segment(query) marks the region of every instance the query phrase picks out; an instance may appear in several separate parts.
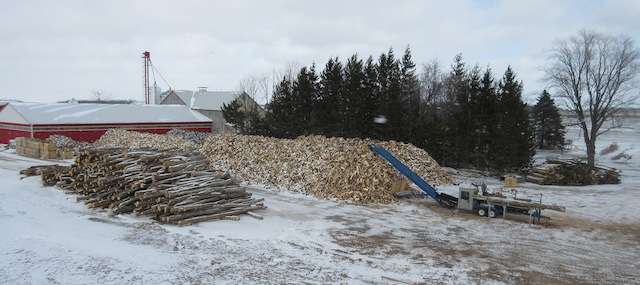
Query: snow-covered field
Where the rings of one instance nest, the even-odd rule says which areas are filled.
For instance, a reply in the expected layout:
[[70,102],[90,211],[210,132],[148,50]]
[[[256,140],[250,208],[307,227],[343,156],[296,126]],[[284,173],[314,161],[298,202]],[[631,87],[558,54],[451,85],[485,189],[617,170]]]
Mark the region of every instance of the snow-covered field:
[[[365,206],[318,200],[306,196],[251,187],[255,196],[264,197],[269,208],[261,213],[266,219],[260,220],[245,216],[239,221],[214,221],[183,227],[159,224],[151,220],[130,215],[110,216],[107,211],[89,209],[56,187],[42,187],[38,177],[21,178],[18,171],[33,165],[61,162],[28,159],[11,152],[0,152],[0,284],[398,284],[402,282],[432,284],[640,284],[640,144],[640,133],[630,129],[609,133],[599,141],[599,151],[616,142],[620,148],[616,152],[598,157],[598,163],[622,169],[622,184],[581,187],[540,186],[528,183],[518,186],[518,197],[542,198],[544,203],[567,206],[566,213],[544,211],[553,218],[548,226],[528,224],[526,219],[491,219],[468,213],[455,214],[430,200],[407,200],[395,205]],[[570,130],[568,138],[573,138],[578,148],[570,151],[539,153],[538,158],[550,155],[579,156],[585,154],[576,130]],[[462,186],[483,180],[461,172]],[[500,181],[486,178],[490,189],[500,188]],[[614,160],[610,159],[623,151],[631,158]],[[441,191],[457,193],[457,186],[445,186]]]

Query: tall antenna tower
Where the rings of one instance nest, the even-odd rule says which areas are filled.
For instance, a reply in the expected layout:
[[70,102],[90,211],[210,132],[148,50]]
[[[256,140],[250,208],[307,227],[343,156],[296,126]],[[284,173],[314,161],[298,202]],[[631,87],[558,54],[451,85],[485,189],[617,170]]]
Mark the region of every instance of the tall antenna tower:
[[143,83],[144,103],[146,104],[150,104],[151,90],[149,76],[149,68],[151,65],[150,56],[150,52],[146,51],[142,54],[143,64]]

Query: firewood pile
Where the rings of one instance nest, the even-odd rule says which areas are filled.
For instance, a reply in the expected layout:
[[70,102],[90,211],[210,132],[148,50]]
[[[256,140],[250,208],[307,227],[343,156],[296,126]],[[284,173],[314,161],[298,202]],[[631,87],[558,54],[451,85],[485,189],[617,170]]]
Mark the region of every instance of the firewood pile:
[[208,137],[200,151],[211,159],[214,168],[227,170],[244,181],[261,184],[278,189],[302,193],[319,198],[359,203],[393,203],[398,201],[390,191],[393,183],[397,181],[399,176],[398,172],[382,158],[369,149],[368,145],[373,143],[384,147],[406,164],[418,174],[433,185],[451,184],[453,180],[427,152],[412,145],[392,141],[386,142],[359,139],[327,138],[320,136],[307,136],[294,139],[280,139],[258,136],[247,136],[232,134],[219,134]]
[[93,146],[97,148],[118,148],[139,149],[144,148],[160,150],[192,150],[197,148],[196,144],[180,136],[170,136],[158,134],[147,133],[132,131],[128,131],[120,129],[113,129],[106,132],[100,139],[93,143]]
[[238,220],[240,214],[246,214],[262,220],[254,211],[267,208],[262,203],[264,199],[255,199],[227,173],[211,171],[209,159],[202,155],[183,152],[164,152],[145,150],[106,149],[93,149],[84,151],[77,156],[74,163],[70,166],[49,165],[45,166],[36,166],[20,171],[24,175],[40,175],[44,185],[57,186],[71,193],[81,195],[79,199],[92,208],[107,208],[114,214],[132,213],[150,217],[161,222],[182,225],[217,219],[227,219]]
[[423,150],[412,145],[392,141],[386,142],[359,139],[327,138],[320,136],[307,136],[296,139],[280,139],[258,136],[246,136],[234,134],[208,135],[201,147],[196,149],[196,144],[181,136],[170,136],[119,130],[110,130],[92,146],[99,148],[120,148],[133,149],[144,148],[164,150],[175,149],[198,151],[209,158],[214,168],[230,172],[234,177],[246,182],[263,185],[279,190],[297,192],[323,199],[361,203],[394,203],[398,201],[391,192],[392,185],[397,182],[400,174],[382,158],[369,149],[368,144],[376,144],[384,147],[406,164],[419,175],[433,185],[446,185],[454,182],[452,177],[447,173]]
[[76,141],[68,137],[61,135],[52,135],[47,138],[47,141],[50,141],[55,143],[58,148],[58,149],[67,150],[71,151],[76,153],[81,151],[90,146],[90,143],[86,142]]
[[620,174],[618,170],[614,168],[608,168],[600,166],[590,169],[586,163],[576,159],[570,159],[548,158],[545,163],[534,167],[532,173],[527,176],[527,181],[542,185],[580,186],[600,184],[620,184]]
[[197,146],[201,146],[209,135],[211,135],[211,133],[203,132],[191,131],[180,129],[173,129],[166,133],[166,135],[180,137],[184,139],[192,142]]

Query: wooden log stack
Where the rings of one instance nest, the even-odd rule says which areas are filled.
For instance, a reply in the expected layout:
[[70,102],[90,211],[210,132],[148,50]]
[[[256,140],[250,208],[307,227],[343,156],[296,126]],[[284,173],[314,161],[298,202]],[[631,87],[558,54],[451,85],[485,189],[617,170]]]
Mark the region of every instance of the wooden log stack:
[[620,184],[620,174],[618,170],[614,168],[608,168],[601,166],[595,166],[592,170],[585,162],[575,159],[548,158],[545,163],[533,167],[532,172],[527,177],[526,181],[542,185],[580,186],[600,184]]
[[57,147],[56,143],[52,141],[46,140],[42,140],[34,138],[19,137],[15,139],[16,152],[21,155],[34,158],[47,159],[55,159],[59,158],[64,159],[69,159],[73,157],[73,153]]
[[247,214],[256,218],[262,217],[252,211],[264,209],[263,199],[256,199],[233,179],[228,173],[212,171],[209,166],[211,160],[201,155],[183,152],[168,151],[162,152],[150,150],[100,149],[90,149],[82,152],[77,156],[73,165],[69,166],[52,165],[48,166],[34,166],[20,172],[24,175],[40,175],[44,185],[55,185],[71,193],[80,195],[79,199],[92,208],[109,208],[112,214],[132,213],[150,217],[161,222],[182,225],[217,219],[230,219],[237,220],[239,214]]

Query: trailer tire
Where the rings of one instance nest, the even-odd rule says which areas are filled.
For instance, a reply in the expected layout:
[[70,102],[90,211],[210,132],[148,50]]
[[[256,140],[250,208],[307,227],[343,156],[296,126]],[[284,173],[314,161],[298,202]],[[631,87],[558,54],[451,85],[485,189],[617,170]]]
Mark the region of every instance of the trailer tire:
[[479,216],[486,216],[486,214],[487,214],[485,209],[481,208],[477,210],[477,212]]
[[495,218],[497,215],[496,211],[492,210],[489,210],[488,213],[488,217],[491,218]]

